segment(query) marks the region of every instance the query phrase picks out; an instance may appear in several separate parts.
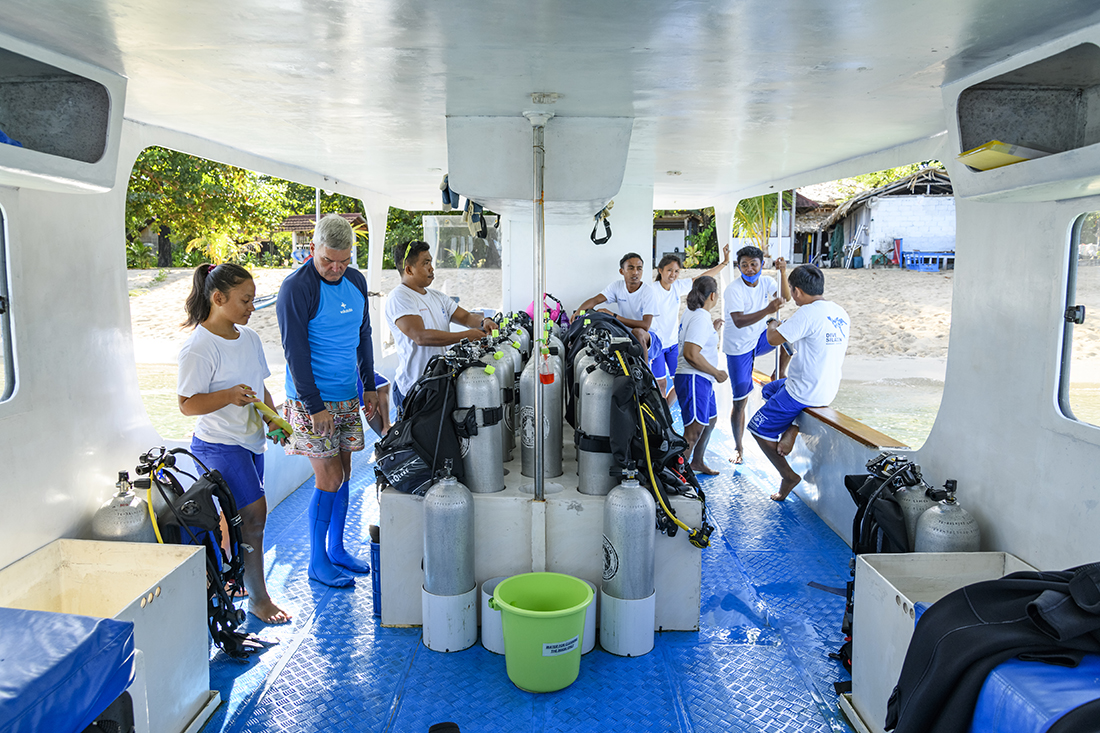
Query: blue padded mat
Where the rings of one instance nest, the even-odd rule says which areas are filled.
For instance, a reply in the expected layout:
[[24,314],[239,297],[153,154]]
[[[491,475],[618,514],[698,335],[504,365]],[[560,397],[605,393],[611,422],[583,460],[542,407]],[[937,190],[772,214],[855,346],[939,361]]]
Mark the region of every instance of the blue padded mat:
[[[843,598],[807,583],[838,589],[844,585],[850,554],[845,543],[794,496],[781,505],[769,500],[778,478],[754,446],[747,446],[746,463],[735,467],[725,459],[732,454],[733,439],[719,427],[712,437],[707,461],[722,475],[703,478],[712,523],[717,528],[703,556],[700,631],[658,633],[654,652],[637,659],[621,659],[597,649],[583,657],[580,675],[573,685],[556,693],[534,694],[521,691],[507,680],[504,657],[489,653],[478,644],[461,653],[439,654],[423,646],[419,629],[384,629],[373,615],[369,576],[360,576],[356,589],[331,590],[306,579],[308,543],[305,518],[312,479],[272,511],[267,531],[266,566],[272,595],[296,614],[293,623],[284,627],[264,626],[251,616],[248,628],[279,643],[245,665],[215,653],[211,663],[211,682],[225,701],[205,728],[205,732],[342,731],[425,733],[434,722],[456,721],[464,733],[622,731],[701,733],[719,731],[850,731],[838,709],[832,683],[849,677],[827,654],[840,646]],[[354,456],[346,546],[366,557],[367,525],[379,521],[370,447]]]

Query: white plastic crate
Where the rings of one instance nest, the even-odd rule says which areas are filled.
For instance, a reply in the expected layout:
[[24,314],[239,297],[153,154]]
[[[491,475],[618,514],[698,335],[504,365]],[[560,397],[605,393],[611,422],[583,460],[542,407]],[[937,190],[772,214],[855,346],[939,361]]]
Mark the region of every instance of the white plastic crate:
[[209,635],[206,623],[206,569],[202,548],[192,546],[74,540],[57,540],[0,571],[0,606],[133,621],[135,646],[143,654],[150,730],[160,733],[183,733],[200,729],[221,699],[209,689]]
[[998,552],[972,553],[917,553],[861,555],[857,557],[853,628],[852,691],[850,705],[841,704],[847,714],[859,716],[852,723],[872,733],[883,733],[888,699],[898,680],[915,624],[915,603],[931,604],[952,592],[972,583],[999,578],[1009,573],[1036,569],[1010,554]]

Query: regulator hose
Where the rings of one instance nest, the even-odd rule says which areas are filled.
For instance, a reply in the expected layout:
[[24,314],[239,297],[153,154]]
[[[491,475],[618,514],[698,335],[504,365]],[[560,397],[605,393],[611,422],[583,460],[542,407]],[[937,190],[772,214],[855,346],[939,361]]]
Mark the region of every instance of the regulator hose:
[[[697,544],[694,540],[697,533],[679,519],[667,505],[658,486],[653,469],[643,411],[643,407],[639,401],[639,417],[641,424],[643,443],[645,448],[647,469],[650,477],[653,492],[665,513],[675,524],[688,533],[692,540],[692,544]],[[626,376],[631,376],[620,351],[615,350],[615,354]]]

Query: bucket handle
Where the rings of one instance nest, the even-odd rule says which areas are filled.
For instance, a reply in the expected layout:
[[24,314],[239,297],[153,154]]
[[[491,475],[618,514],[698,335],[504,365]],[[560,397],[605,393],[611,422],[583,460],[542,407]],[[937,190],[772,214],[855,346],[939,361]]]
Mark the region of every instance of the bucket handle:
[[500,611],[501,609],[497,606],[495,596],[490,596],[488,600],[488,604],[491,609],[495,611]]

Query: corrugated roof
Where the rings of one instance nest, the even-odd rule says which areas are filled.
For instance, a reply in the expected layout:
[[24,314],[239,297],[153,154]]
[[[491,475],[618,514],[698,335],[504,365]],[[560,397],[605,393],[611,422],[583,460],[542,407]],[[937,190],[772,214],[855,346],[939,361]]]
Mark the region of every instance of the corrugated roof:
[[[293,215],[289,216],[277,227],[275,231],[280,232],[288,231],[292,232],[307,231],[312,231],[315,227],[316,217],[312,214],[307,215]],[[352,212],[350,213],[339,213],[339,215],[349,222],[354,229],[366,229],[367,222],[360,212]]]
[[819,228],[828,227],[845,216],[856,206],[874,197],[893,195],[953,195],[953,190],[950,179],[946,171],[935,168],[925,168],[910,176],[861,194],[840,205],[825,221]]

